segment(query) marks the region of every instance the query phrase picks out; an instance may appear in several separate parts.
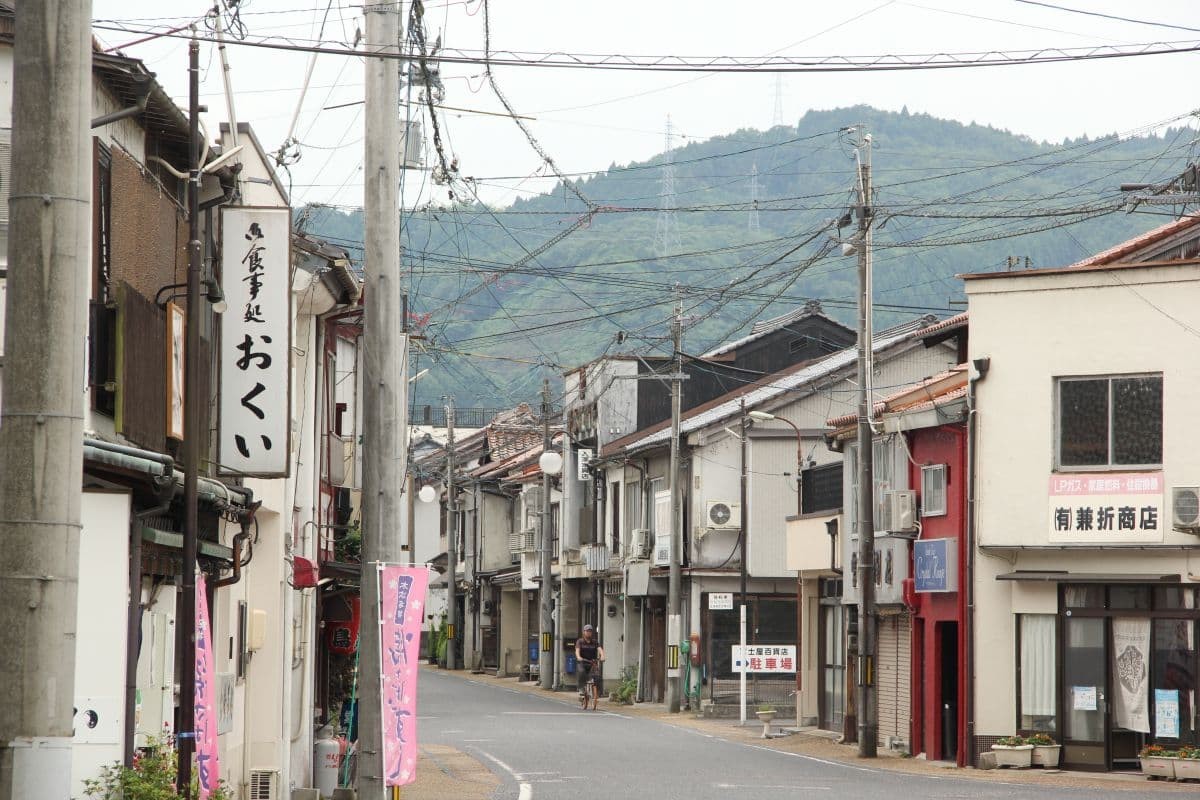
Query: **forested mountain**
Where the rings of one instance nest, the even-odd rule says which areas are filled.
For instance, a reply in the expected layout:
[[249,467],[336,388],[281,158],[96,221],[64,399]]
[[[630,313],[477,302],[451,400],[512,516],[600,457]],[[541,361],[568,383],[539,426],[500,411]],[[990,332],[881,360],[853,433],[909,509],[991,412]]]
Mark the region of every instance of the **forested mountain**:
[[[597,211],[587,223],[541,253],[537,249],[572,226],[588,209],[568,185],[499,209],[470,204],[405,213],[403,237],[411,307],[427,334],[419,367],[437,364],[416,388],[417,404],[437,404],[443,394],[454,394],[459,405],[502,406],[533,398],[543,371],[522,361],[492,360],[487,355],[553,364],[551,376],[605,352],[645,352],[661,346],[677,285],[689,315],[684,350],[692,354],[736,335],[755,320],[783,313],[810,298],[820,298],[830,315],[852,323],[856,261],[841,254],[835,223],[852,203],[856,168],[846,126],[862,123],[872,135],[875,200],[875,290],[878,328],[924,313],[945,315],[961,309],[962,287],[955,274],[1000,269],[1065,265],[1165,221],[1173,209],[1156,206],[1126,214],[1118,184],[1168,180],[1193,157],[1195,131],[1181,127],[1048,144],[979,124],[967,125],[922,115],[855,107],[807,113],[794,127],[740,131],[701,142],[681,142],[674,150],[674,218],[679,240],[656,252],[656,233],[662,221],[664,158],[611,168],[573,184]],[[362,215],[312,207],[303,216],[305,228],[361,256]],[[758,228],[752,223],[756,182]]]

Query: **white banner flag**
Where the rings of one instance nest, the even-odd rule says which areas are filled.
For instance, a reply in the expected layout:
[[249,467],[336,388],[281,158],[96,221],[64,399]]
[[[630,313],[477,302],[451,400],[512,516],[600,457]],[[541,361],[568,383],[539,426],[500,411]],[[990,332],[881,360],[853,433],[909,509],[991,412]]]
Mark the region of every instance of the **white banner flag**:
[[1149,710],[1149,654],[1151,630],[1151,619],[1114,618],[1112,622],[1113,640],[1113,664],[1116,690],[1114,727],[1146,733],[1150,733]]

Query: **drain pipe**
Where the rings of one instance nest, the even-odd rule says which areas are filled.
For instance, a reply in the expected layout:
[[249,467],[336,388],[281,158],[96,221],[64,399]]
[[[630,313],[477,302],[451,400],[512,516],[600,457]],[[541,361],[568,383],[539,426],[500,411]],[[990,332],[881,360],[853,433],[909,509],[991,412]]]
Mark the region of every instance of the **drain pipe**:
[[94,129],[105,126],[124,119],[141,114],[146,110],[152,85],[152,78],[148,76],[138,76],[138,93],[134,105],[117,111],[102,115],[91,120],[90,128]]
[[[125,662],[125,684],[123,732],[123,765],[132,768],[134,759],[136,730],[137,665],[139,656],[142,608],[141,603],[142,557],[142,522],[147,518],[169,510],[174,492],[173,487],[165,492],[166,499],[156,506],[130,515],[129,530],[129,552],[126,655]],[[173,463],[166,465],[168,474],[173,471]]]
[[972,361],[976,374],[969,377],[967,397],[968,414],[967,435],[967,514],[965,535],[966,563],[965,589],[966,601],[965,628],[966,670],[968,678],[964,701],[967,732],[967,753],[968,763],[974,761],[976,746],[974,707],[975,676],[974,637],[975,589],[974,585],[975,551],[977,542],[976,495],[977,491],[976,468],[978,426],[977,415],[977,383],[985,378],[990,368],[990,358],[984,357]]

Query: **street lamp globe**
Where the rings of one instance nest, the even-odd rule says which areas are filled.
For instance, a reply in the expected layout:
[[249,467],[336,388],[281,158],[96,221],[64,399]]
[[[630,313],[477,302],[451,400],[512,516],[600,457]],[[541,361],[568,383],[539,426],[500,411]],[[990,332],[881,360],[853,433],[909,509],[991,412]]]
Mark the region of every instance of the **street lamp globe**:
[[770,421],[776,419],[775,415],[770,413],[754,410],[756,411],[749,411],[748,416],[752,419],[759,421]]
[[547,451],[542,453],[539,459],[539,466],[544,473],[551,476],[559,474],[562,470],[563,460],[561,455],[555,451]]
[[437,497],[437,492],[432,485],[425,485],[418,491],[418,496],[421,501],[427,503],[431,503],[435,501]]

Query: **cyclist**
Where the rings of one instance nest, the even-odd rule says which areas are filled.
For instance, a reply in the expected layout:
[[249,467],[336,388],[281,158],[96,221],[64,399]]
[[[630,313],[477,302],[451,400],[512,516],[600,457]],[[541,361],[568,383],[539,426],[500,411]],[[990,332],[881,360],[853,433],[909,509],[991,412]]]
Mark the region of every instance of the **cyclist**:
[[594,627],[590,624],[586,624],[583,629],[582,637],[575,642],[575,654],[577,662],[577,684],[579,696],[585,703],[588,699],[586,694],[588,679],[593,677],[597,690],[597,696],[602,693],[602,677],[600,664],[605,659],[603,647],[596,637]]

